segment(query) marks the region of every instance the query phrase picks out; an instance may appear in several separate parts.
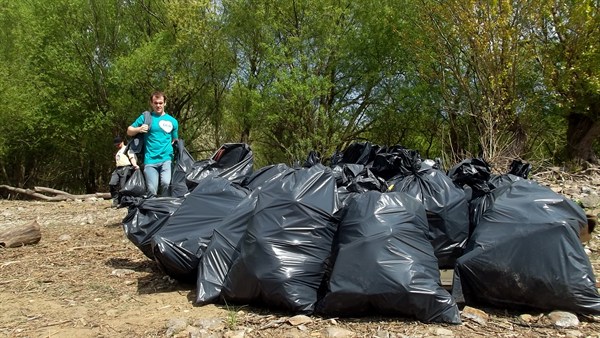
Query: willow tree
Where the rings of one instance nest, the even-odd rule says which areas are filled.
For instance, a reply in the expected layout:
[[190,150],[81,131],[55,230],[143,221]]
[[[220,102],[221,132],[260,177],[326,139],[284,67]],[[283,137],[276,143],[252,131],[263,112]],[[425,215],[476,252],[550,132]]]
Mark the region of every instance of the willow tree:
[[537,51],[536,56],[543,73],[546,90],[551,93],[551,101],[565,118],[567,127],[562,159],[578,162],[587,161],[598,164],[598,157],[594,149],[600,135],[600,2],[596,0],[578,0],[576,1],[541,1],[532,32]]
[[2,12],[2,30],[5,34],[1,44],[7,67],[17,71],[18,79],[11,79],[13,89],[1,92],[3,101],[12,103],[4,114],[14,115],[10,120],[23,132],[10,131],[3,134],[9,139],[19,140],[10,151],[22,150],[22,157],[10,157],[11,166],[19,169],[20,173],[7,178],[14,185],[49,185],[60,188],[84,189],[96,192],[112,161],[110,122],[111,101],[107,97],[112,88],[108,76],[112,58],[125,50],[118,24],[123,3],[108,3],[95,1],[67,0],[54,1],[50,3],[33,0],[6,5]]
[[348,143],[366,137],[380,113],[380,107],[388,93],[382,87],[394,75],[397,61],[402,58],[392,31],[394,27],[386,22],[393,11],[389,1],[368,2],[300,0],[285,2],[259,1],[223,1],[228,26],[235,32],[234,44],[239,67],[232,102],[244,112],[242,121],[253,130],[251,141],[266,162],[302,160],[310,150],[317,150],[325,156]]
[[485,2],[474,0],[461,0],[441,1],[424,1],[423,15],[417,23],[431,45],[431,51],[436,61],[430,70],[420,73],[431,83],[435,83],[443,99],[438,111],[446,118],[449,128],[447,150],[454,154],[454,161],[467,156],[482,156],[493,162],[522,156],[528,149],[528,129],[532,121],[526,118],[528,97],[534,92],[531,83],[534,74],[532,64],[532,53],[528,44],[527,25],[531,14],[535,9],[531,2],[504,0]]

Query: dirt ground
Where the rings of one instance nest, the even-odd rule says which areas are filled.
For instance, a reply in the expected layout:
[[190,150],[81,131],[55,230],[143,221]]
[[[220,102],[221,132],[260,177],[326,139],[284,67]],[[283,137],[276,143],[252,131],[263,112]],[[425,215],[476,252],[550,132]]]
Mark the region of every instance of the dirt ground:
[[[194,306],[195,285],[182,285],[165,275],[126,238],[121,227],[121,221],[126,214],[126,209],[111,209],[109,201],[95,199],[82,201],[51,202],[0,200],[0,226],[13,223],[27,224],[35,220],[41,225],[42,239],[38,244],[14,248],[0,248],[0,337],[162,337],[170,335],[181,337],[427,337],[600,337],[600,318],[579,316],[580,323],[576,328],[564,329],[553,326],[542,313],[527,313],[529,320],[523,321],[523,314],[494,309],[480,308],[491,317],[484,323],[464,319],[461,325],[424,324],[410,319],[373,317],[350,319],[313,317],[301,325],[289,323],[289,314],[271,313],[264,309],[215,305]],[[182,320],[197,330],[175,330],[177,320]],[[597,272],[597,252],[592,249],[591,257]],[[596,248],[600,238],[596,233],[590,247]],[[210,329],[197,331],[198,326]],[[342,331],[331,331],[332,326]]]

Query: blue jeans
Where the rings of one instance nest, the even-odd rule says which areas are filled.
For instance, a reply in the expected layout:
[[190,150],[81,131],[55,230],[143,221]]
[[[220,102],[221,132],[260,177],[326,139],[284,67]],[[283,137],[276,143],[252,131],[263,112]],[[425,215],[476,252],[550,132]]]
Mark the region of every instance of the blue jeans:
[[160,180],[160,196],[169,196],[169,188],[171,180],[171,161],[165,161],[165,162],[149,164],[145,164],[144,169],[144,174],[146,181],[147,188],[150,196],[158,196],[159,178]]

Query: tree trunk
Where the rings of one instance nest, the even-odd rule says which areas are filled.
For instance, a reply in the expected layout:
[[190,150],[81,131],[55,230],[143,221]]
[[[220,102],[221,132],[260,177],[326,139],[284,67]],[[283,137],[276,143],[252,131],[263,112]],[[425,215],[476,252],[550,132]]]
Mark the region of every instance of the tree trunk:
[[598,163],[598,159],[593,149],[593,145],[594,143],[600,135],[600,123],[589,116],[585,114],[577,113],[571,113],[568,117],[567,143],[565,151],[566,159],[571,161],[580,162],[587,161],[596,164]]
[[4,226],[0,226],[0,247],[12,248],[19,247],[25,245],[38,243],[40,241],[41,237],[40,225],[34,220],[32,223],[21,225],[16,224]]

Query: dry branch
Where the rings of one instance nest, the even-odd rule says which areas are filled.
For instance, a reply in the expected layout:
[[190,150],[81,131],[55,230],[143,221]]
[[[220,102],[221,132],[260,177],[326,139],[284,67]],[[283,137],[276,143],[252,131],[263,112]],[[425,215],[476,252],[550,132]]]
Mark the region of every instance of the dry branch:
[[[79,199],[85,199],[95,197],[95,198],[110,199],[110,193],[98,193],[78,195],[73,195],[63,191],[45,187],[34,187],[35,190],[19,188],[6,185],[0,185],[0,189],[4,189],[12,192],[25,195],[33,198],[42,200],[47,201],[61,201]],[[55,196],[50,196],[40,193],[42,192],[51,193],[55,194]]]
[[0,246],[10,248],[19,247],[25,245],[31,244],[35,244],[39,242],[41,238],[41,234],[40,227],[37,221],[32,221],[34,222],[24,225],[16,225],[0,226]]

